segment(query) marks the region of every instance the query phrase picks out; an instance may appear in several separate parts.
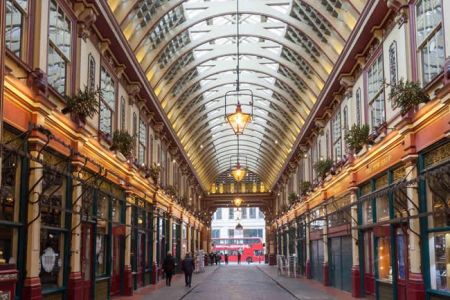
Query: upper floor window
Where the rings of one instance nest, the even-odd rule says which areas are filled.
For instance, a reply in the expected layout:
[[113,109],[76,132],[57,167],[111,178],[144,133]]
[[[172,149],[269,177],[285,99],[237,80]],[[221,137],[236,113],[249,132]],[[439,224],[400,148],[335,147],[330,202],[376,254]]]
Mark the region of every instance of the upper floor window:
[[220,208],[218,208],[216,212],[216,218],[217,220],[221,220],[222,218],[222,209]]
[[383,59],[381,54],[370,67],[368,70],[368,92],[369,104],[371,111],[371,120],[372,128],[376,128],[385,121],[385,105],[384,84],[384,80]]
[[229,218],[230,220],[234,220],[234,208],[229,208]]
[[342,140],[341,135],[342,137],[341,130],[341,113],[342,112],[338,111],[333,119],[332,126],[333,141],[334,155],[334,160],[339,160],[342,156]]
[[20,57],[23,43],[24,29],[24,25],[28,9],[28,0],[6,0],[6,4],[5,25],[5,41],[6,47],[14,53],[18,57]]
[[390,46],[389,49],[389,70],[390,80],[390,84],[395,84],[397,83],[398,75],[398,71],[397,52],[397,45],[396,41],[393,41]]
[[48,76],[48,83],[59,93],[64,95],[67,91],[67,85],[68,69],[69,67],[72,48],[71,23],[69,19],[64,12],[59,6],[56,0],[50,0],[49,33],[48,62],[48,68],[47,72]]
[[256,209],[255,207],[251,207],[250,209],[249,207],[249,216],[251,219],[255,219],[256,217]]
[[127,129],[126,128],[126,108],[125,101],[124,97],[121,97],[120,108],[120,128],[123,130]]
[[101,85],[102,93],[100,99],[100,117],[99,121],[100,123],[99,130],[106,134],[112,135],[113,125],[113,116],[115,108],[115,85],[114,81],[111,76],[103,66],[101,69]]
[[356,116],[356,123],[358,126],[361,125],[361,90],[359,87],[356,92],[355,98]]
[[148,128],[144,120],[140,120],[139,128],[139,132],[138,159],[138,163],[140,164],[144,164],[146,163],[147,143],[147,138],[148,134],[147,130]]
[[258,215],[260,219],[264,219],[264,214],[259,208],[259,214]]
[[135,143],[134,152],[134,154],[136,158],[137,151],[137,147],[138,131],[137,116],[136,112],[133,112],[133,134],[132,132]]
[[213,229],[212,232],[212,238],[220,238],[220,229]]
[[96,62],[94,57],[90,54],[89,53],[88,64],[88,80],[87,85],[88,83],[88,88],[91,90],[95,89],[96,84],[95,80],[96,68]]
[[434,79],[442,70],[445,58],[444,47],[444,35],[442,25],[442,5],[441,0],[421,0],[417,2],[416,7],[417,40],[418,50],[420,52],[422,79],[423,84],[425,85]]
[[247,217],[247,209],[246,208],[242,208],[242,219],[246,219]]

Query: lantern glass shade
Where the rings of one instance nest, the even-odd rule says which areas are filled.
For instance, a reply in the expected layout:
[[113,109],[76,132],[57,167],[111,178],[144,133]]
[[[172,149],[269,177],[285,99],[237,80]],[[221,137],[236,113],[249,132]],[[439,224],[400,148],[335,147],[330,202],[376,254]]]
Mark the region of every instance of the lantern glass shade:
[[234,199],[233,202],[234,206],[239,207],[240,207],[243,201],[243,199],[239,197],[238,197]]
[[239,223],[238,223],[235,228],[235,230],[242,231],[243,230],[243,226]]
[[240,182],[244,178],[246,174],[246,170],[240,166],[239,162],[236,166],[236,168],[231,171],[231,175],[232,175],[236,182]]
[[238,103],[236,107],[236,111],[233,113],[227,115],[227,121],[231,126],[235,134],[238,135],[243,134],[244,130],[250,121],[251,121],[252,117],[250,114],[244,113],[242,112],[241,105]]

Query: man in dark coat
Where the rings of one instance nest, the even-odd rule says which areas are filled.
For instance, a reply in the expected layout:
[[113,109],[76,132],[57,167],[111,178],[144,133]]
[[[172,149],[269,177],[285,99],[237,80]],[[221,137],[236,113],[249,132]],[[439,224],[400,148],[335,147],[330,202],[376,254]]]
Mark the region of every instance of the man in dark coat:
[[241,254],[239,251],[237,255],[238,264],[240,264],[241,260]]
[[229,259],[228,255],[226,252],[224,256],[225,262],[225,264],[228,265]]
[[166,286],[170,286],[171,284],[172,275],[173,275],[175,267],[175,260],[171,254],[172,253],[167,253],[167,255],[163,263],[163,269],[165,273],[166,277]]
[[187,253],[185,258],[182,262],[181,264],[181,268],[185,275],[185,279],[186,287],[188,286],[191,287],[192,275],[192,274],[195,269],[195,265],[194,261],[191,257],[189,253]]

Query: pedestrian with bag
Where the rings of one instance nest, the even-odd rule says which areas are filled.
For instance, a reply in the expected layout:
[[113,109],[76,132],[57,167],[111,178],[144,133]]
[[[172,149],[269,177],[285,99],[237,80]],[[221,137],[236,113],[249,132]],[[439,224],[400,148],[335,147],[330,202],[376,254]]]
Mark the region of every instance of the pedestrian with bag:
[[164,260],[163,264],[163,268],[166,278],[166,286],[171,286],[171,281],[175,268],[175,260],[170,252],[169,252]]
[[185,279],[186,287],[191,287],[192,278],[192,274],[195,269],[195,265],[194,261],[191,257],[189,253],[187,253],[184,260],[182,261],[181,265],[181,269],[184,273],[185,275]]

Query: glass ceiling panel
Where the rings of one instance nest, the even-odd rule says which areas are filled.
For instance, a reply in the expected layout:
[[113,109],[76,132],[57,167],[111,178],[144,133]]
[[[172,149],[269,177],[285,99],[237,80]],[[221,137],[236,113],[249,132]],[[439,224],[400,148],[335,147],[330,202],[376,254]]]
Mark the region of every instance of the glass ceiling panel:
[[[224,119],[224,97],[227,92],[236,90],[236,63],[236,0],[141,0],[137,1],[117,0],[122,3],[116,7],[132,6],[122,27],[125,31],[131,23],[134,27],[131,34],[125,34],[136,54],[151,87],[155,89],[163,107],[197,174],[211,174],[220,178],[223,174],[213,174],[218,170],[224,170],[229,157],[236,154],[235,138]],[[351,5],[340,0],[241,0],[239,4],[240,10],[240,66],[241,90],[248,89],[254,93],[254,120],[248,127],[242,141],[249,147],[254,147],[254,156],[259,165],[255,165],[254,176],[270,187],[274,183],[300,129],[335,62],[358,17],[355,11],[343,11]],[[247,97],[240,97],[239,101],[244,104],[243,109],[248,112],[251,99]],[[216,178],[203,177],[199,179],[205,189]],[[237,101],[235,97],[228,101],[227,113],[232,112]],[[228,159],[214,159],[214,153],[223,153]],[[198,147],[197,143],[211,144],[211,147]],[[114,11],[120,20],[123,12]],[[344,25],[337,28],[333,27],[334,23]],[[333,41],[332,48],[326,43]]]

